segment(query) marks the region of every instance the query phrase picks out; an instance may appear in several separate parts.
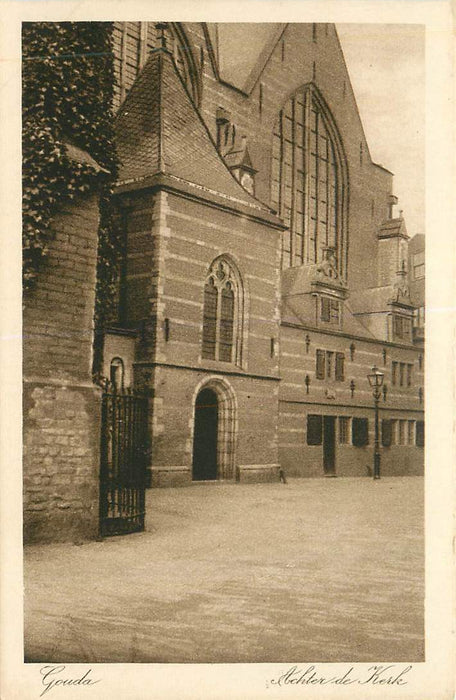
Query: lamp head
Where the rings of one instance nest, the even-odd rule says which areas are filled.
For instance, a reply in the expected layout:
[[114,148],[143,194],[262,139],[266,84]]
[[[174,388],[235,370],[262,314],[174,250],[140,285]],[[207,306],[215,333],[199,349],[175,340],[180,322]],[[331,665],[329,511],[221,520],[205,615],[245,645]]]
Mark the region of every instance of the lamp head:
[[380,389],[383,383],[384,378],[384,374],[375,366],[374,366],[371,373],[367,375],[368,380],[371,388],[376,389]]

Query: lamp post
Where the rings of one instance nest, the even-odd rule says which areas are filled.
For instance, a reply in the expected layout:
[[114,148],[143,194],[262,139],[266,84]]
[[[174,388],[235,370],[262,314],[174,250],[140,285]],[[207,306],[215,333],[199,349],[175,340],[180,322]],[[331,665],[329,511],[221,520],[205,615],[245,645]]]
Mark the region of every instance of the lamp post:
[[379,434],[379,410],[378,408],[381,395],[381,388],[383,384],[384,374],[380,372],[376,366],[374,366],[371,373],[367,375],[368,380],[373,392],[375,411],[375,438],[374,461],[374,472],[373,476],[374,480],[380,479],[380,463]]

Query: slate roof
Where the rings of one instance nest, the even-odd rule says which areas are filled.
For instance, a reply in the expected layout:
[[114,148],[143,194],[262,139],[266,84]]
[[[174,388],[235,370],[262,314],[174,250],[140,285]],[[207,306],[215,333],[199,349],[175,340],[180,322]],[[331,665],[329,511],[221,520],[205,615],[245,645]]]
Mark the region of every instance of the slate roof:
[[344,335],[348,334],[362,338],[371,339],[376,336],[354,315],[350,304],[346,301],[341,302],[344,308],[343,317],[343,326],[340,330],[331,326],[326,327],[324,324],[316,325],[315,320],[315,300],[310,292],[301,295],[285,297],[282,301],[282,313],[281,322],[302,325],[320,330],[327,330],[336,335],[340,334]]
[[270,214],[271,210],[247,192],[232,175],[220,156],[213,140],[178,73],[172,56],[165,48],[152,51],[147,62],[128,95],[118,115],[116,124],[117,146],[121,163],[119,174],[119,183],[138,181],[160,173],[190,183],[238,203]]
[[398,236],[401,236],[408,239],[409,237],[406,228],[404,219],[401,217],[390,219],[383,222],[379,228],[378,237],[381,238],[386,238]]

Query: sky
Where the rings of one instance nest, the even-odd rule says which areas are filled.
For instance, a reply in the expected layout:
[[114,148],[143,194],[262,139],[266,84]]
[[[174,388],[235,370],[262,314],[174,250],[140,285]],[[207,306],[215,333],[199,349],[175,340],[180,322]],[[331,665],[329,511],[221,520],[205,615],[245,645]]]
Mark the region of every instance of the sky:
[[363,124],[372,159],[394,173],[394,192],[399,199],[398,210],[402,209],[409,235],[424,233],[424,111],[424,29],[421,25],[338,24],[337,29]]

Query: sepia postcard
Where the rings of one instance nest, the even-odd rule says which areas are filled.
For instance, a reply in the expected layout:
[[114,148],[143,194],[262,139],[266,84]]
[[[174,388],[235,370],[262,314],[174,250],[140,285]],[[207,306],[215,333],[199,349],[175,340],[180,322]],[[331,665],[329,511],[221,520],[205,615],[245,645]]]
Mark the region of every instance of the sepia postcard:
[[452,4],[415,0],[195,2],[54,2],[19,0],[3,3],[1,28],[3,252],[2,299],[2,566],[0,695],[6,700],[46,697],[186,700],[312,698],[451,700],[455,693],[454,502],[454,164]]

